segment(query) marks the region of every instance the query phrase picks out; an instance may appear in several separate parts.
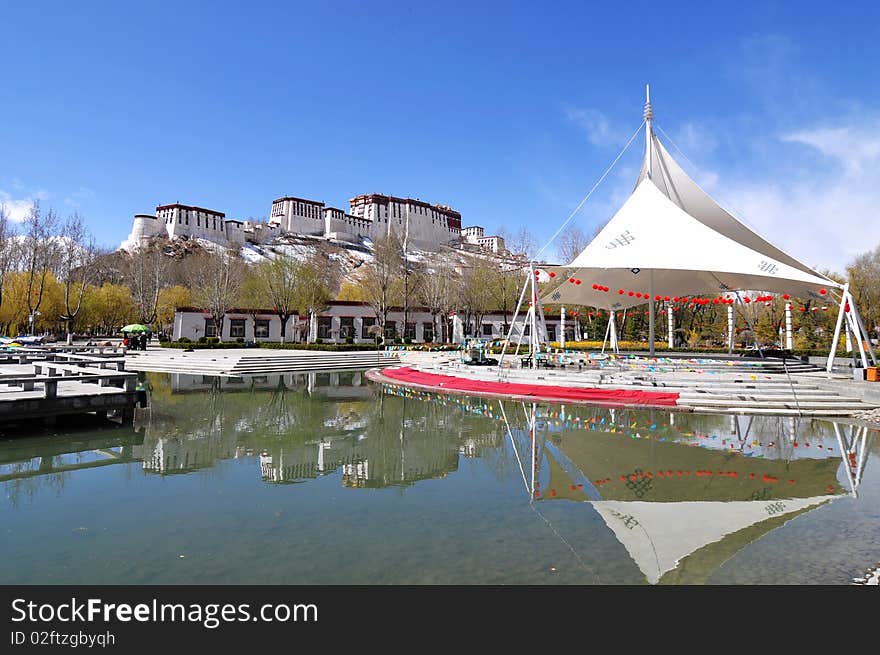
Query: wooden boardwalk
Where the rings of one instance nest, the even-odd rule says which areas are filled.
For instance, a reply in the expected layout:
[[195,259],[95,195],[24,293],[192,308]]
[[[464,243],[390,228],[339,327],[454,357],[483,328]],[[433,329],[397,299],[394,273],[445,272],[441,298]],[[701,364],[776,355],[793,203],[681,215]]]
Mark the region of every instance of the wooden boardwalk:
[[62,348],[54,349],[21,349],[0,354],[0,422],[15,422],[44,419],[51,423],[56,416],[93,413],[103,417],[112,417],[128,423],[132,420],[137,397],[137,373],[125,371],[125,359],[116,352],[90,352],[84,355],[80,347],[74,352]]

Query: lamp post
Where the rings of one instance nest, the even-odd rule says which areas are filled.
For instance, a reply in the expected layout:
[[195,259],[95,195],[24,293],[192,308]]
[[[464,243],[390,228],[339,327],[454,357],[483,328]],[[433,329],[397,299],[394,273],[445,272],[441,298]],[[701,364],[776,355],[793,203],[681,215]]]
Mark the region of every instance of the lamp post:
[[34,336],[34,331],[35,317],[41,315],[41,312],[35,310],[29,315],[30,328],[29,332],[30,336]]

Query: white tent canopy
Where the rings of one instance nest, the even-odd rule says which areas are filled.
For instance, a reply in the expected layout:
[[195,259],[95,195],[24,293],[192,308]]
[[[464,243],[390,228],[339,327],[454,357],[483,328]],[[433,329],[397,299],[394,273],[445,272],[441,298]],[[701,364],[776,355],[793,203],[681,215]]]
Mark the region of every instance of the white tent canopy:
[[857,336],[864,365],[867,361],[862,347],[864,330],[848,288],[817,272],[764,239],[720,206],[686,174],[659,141],[652,129],[653,114],[649,96],[645,108],[646,142],[645,155],[637,183],[630,197],[582,252],[567,265],[543,267],[547,273],[540,272],[539,280],[551,279],[550,289],[541,294],[540,303],[593,306],[611,311],[648,303],[650,310],[650,351],[654,351],[654,301],[693,297],[737,299],[737,292],[765,292],[839,303],[840,309],[828,366],[830,372],[846,306],[846,330]]

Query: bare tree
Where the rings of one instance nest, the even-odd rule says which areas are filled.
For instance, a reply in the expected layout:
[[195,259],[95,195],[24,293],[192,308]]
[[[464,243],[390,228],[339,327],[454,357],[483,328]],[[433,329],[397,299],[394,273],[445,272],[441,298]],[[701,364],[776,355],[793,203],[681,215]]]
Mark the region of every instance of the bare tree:
[[505,239],[506,246],[511,253],[515,255],[521,255],[530,261],[537,255],[537,238],[524,226],[518,229],[513,235]]
[[482,258],[474,257],[471,266],[463,268],[459,299],[465,314],[465,337],[469,331],[472,319],[475,326],[475,332],[479,333],[484,314],[491,309],[492,295],[489,282],[494,272],[493,265]]
[[586,235],[581,229],[574,225],[570,225],[557,237],[556,250],[561,263],[566,264],[572,262],[586,247],[590,243]]
[[2,306],[4,284],[8,273],[13,269],[18,258],[18,243],[16,239],[14,230],[10,222],[8,213],[4,205],[0,205],[0,306]]
[[456,293],[458,286],[457,276],[454,268],[449,259],[448,253],[437,253],[426,263],[426,271],[419,288],[417,296],[429,310],[436,326],[438,315],[441,320],[442,329],[439,341],[448,342],[451,335],[449,328],[449,314],[456,306]]
[[39,203],[34,201],[24,222],[24,232],[20,251],[21,267],[27,277],[26,302],[28,310],[28,319],[32,331],[36,316],[41,305],[49,275],[57,265],[57,242],[55,238],[58,226],[57,216],[51,209],[45,213],[41,212]]
[[500,310],[503,316],[503,327],[505,336],[509,327],[508,320],[508,315],[514,311],[524,282],[527,276],[526,270],[520,262],[512,261],[502,261],[497,268],[486,271],[487,278],[486,282],[488,289],[491,309]]
[[393,287],[401,273],[403,266],[402,244],[394,231],[387,235],[379,238],[374,243],[374,261],[367,267],[363,280],[364,294],[376,317],[378,324],[382,327],[384,335],[388,311],[392,301],[393,293]]
[[864,323],[866,330],[874,332],[873,338],[880,336],[880,246],[859,256],[846,268],[850,282],[850,289]]
[[238,297],[245,275],[246,266],[236,249],[218,249],[201,253],[190,259],[191,282],[194,300],[200,308],[206,309],[210,314],[216,328],[218,337],[222,338],[223,319]]
[[[297,302],[298,309],[301,314],[308,316],[309,322],[316,319],[317,315],[326,308],[329,301],[332,297],[331,287],[332,287],[336,276],[335,269],[327,265],[320,253],[318,253],[306,262],[300,263],[297,275],[298,279]],[[311,330],[308,331],[307,342],[311,342]]]
[[64,315],[58,317],[67,324],[67,343],[71,345],[73,336],[73,324],[80,311],[84,294],[87,286],[94,277],[94,262],[96,254],[94,239],[88,232],[79,214],[74,212],[64,223],[58,245],[59,257],[58,277],[64,288]]
[[[132,252],[128,261],[126,280],[131,291],[132,297],[138,309],[140,322],[147,325],[154,323],[157,313],[159,294],[164,283],[169,262],[168,258],[164,255],[161,243],[152,241],[141,245]],[[204,275],[197,270],[191,270],[196,280]]]
[[279,255],[275,259],[259,264],[256,270],[256,275],[260,283],[265,290],[272,305],[275,314],[279,317],[281,325],[281,342],[284,342],[287,322],[291,316],[297,313],[299,302],[298,294],[300,286],[299,272],[301,267],[298,261],[289,257]]

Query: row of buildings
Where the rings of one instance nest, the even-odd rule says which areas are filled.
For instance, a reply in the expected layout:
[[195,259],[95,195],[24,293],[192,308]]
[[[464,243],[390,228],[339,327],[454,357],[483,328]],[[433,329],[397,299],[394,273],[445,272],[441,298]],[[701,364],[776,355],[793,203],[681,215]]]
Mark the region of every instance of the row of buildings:
[[149,238],[160,236],[171,238],[180,237],[205,239],[223,245],[243,245],[248,242],[263,243],[284,234],[315,237],[355,244],[364,244],[395,231],[411,247],[433,249],[440,245],[457,246],[465,244],[495,253],[506,252],[503,237],[485,235],[483,226],[462,227],[461,214],[447,205],[431,204],[420,200],[380,194],[363,194],[350,199],[348,212],[315,200],[286,196],[272,201],[269,219],[266,223],[228,218],[223,212],[178,203],[157,206],[154,214],[138,214],[134,215],[132,231],[121,247],[127,250],[136,247]]
[[[179,340],[182,336],[194,342],[203,337],[218,337],[223,341],[235,341],[239,339],[256,342],[314,342],[319,339],[325,343],[374,343],[375,338],[369,329],[378,323],[372,307],[364,302],[335,300],[330,302],[325,310],[310,318],[293,316],[286,323],[283,336],[281,330],[281,319],[270,309],[231,309],[225,314],[219,334],[210,312],[191,307],[177,308],[174,318],[172,340]],[[405,317],[402,308],[396,307],[389,311],[385,326],[385,342],[389,343],[395,339],[409,339],[414,343],[459,343],[466,337],[478,337],[488,340],[505,338],[513,318],[512,313],[493,312],[484,314],[478,324],[475,317],[457,313],[445,318],[432,313],[424,307],[411,307]],[[559,335],[560,318],[547,315],[545,320],[549,341],[556,341]],[[566,339],[570,341],[575,338],[573,321],[566,324]],[[518,339],[523,325],[520,319],[511,338]],[[523,334],[525,343],[529,340],[529,325]]]

